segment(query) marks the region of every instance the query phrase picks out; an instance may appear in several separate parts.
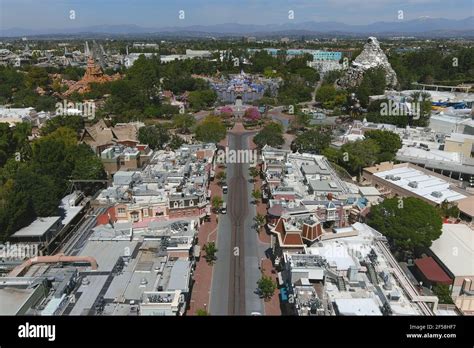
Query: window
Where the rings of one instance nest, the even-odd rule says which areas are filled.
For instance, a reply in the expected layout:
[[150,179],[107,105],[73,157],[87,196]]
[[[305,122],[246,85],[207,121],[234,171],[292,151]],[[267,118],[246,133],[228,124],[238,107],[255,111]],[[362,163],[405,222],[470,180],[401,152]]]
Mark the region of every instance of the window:
[[118,214],[125,214],[126,213],[126,209],[124,208],[118,208]]
[[177,208],[179,204],[176,200],[174,203],[174,208]]
[[139,216],[138,212],[132,212],[131,214],[131,218],[133,222],[138,222],[139,220]]
[[192,200],[189,201],[189,206],[194,206],[194,201]]
[[143,215],[144,217],[148,217],[148,209],[144,209],[143,211]]

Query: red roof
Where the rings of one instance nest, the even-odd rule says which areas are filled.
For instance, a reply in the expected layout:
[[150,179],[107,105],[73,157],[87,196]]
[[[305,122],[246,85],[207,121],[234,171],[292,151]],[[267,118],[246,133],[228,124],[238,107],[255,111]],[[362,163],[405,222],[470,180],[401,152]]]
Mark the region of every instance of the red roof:
[[268,214],[276,217],[280,217],[281,216],[284,209],[283,205],[277,204],[268,209]]
[[276,194],[273,198],[276,200],[281,200],[283,199],[289,201],[294,201],[295,199],[295,195],[293,194]]
[[114,207],[110,207],[106,212],[102,214],[97,217],[97,222],[96,226],[101,225],[105,225],[109,223],[110,221],[115,222],[115,211]]
[[301,238],[300,234],[294,233],[287,233],[284,238],[284,242],[283,240],[284,245],[303,245],[303,242]]
[[432,257],[427,257],[415,260],[415,265],[420,271],[430,282],[446,284],[451,284],[452,282],[451,278],[447,275],[444,271]]

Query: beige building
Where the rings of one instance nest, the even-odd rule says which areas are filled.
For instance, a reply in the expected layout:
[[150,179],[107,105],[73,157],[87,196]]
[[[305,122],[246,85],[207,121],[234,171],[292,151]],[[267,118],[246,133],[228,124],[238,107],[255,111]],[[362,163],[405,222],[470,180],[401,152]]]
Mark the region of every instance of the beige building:
[[137,144],[134,148],[121,145],[112,146],[106,149],[101,152],[100,158],[104,166],[104,170],[110,175],[112,175],[118,171],[126,171],[138,169],[144,166],[150,161],[153,152],[147,145]]
[[458,152],[463,154],[467,158],[474,157],[474,135],[463,134],[457,133],[452,133],[449,137],[445,139],[445,143],[444,150],[448,152]]
[[453,202],[457,202],[467,197],[467,192],[461,190],[450,183],[448,178],[441,175],[411,164],[407,163],[394,164],[393,162],[383,162],[375,166],[364,168],[363,173],[363,180],[373,186],[385,197],[416,197],[436,207],[444,201]]
[[112,146],[119,144],[130,147],[134,147],[139,144],[138,137],[138,130],[144,124],[138,123],[116,124],[113,128],[106,125],[105,121],[101,119],[98,122],[91,126],[85,127],[84,131],[81,137],[81,141],[89,145],[98,156],[103,150],[104,150]]
[[430,250],[436,260],[447,274],[453,279],[452,292],[452,296],[460,310],[474,314],[474,232],[467,224],[443,224],[442,234],[437,240],[433,241]]

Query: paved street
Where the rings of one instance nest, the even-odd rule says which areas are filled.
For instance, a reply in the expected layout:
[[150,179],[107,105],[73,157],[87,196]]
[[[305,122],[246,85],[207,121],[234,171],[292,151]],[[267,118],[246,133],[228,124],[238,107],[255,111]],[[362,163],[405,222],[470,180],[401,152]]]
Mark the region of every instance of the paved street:
[[[210,306],[210,313],[214,315],[248,315],[254,312],[264,313],[263,302],[256,293],[256,283],[260,276],[259,263],[264,254],[264,246],[258,242],[257,235],[252,227],[255,214],[255,206],[251,204],[251,193],[253,185],[249,181],[248,164],[237,163],[227,165],[227,182],[229,186],[229,193],[223,196],[228,205],[228,214],[220,215],[217,239],[217,261],[214,267]],[[248,140],[251,135],[238,132],[228,133],[229,149],[248,149]]]

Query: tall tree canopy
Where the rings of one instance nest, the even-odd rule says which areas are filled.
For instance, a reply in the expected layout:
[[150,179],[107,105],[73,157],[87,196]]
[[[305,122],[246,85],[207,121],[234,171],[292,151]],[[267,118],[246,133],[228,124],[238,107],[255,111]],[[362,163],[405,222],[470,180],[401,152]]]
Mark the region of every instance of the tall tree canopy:
[[209,142],[216,143],[223,139],[226,135],[226,128],[219,117],[214,115],[208,115],[196,128],[195,135],[197,140],[204,142]]
[[386,236],[392,243],[395,249],[412,252],[417,248],[426,248],[431,246],[432,241],[437,239],[441,236],[442,221],[437,209],[429,204],[417,198],[409,197],[407,198],[396,198],[386,199],[378,205],[372,206],[369,217],[368,224]]

